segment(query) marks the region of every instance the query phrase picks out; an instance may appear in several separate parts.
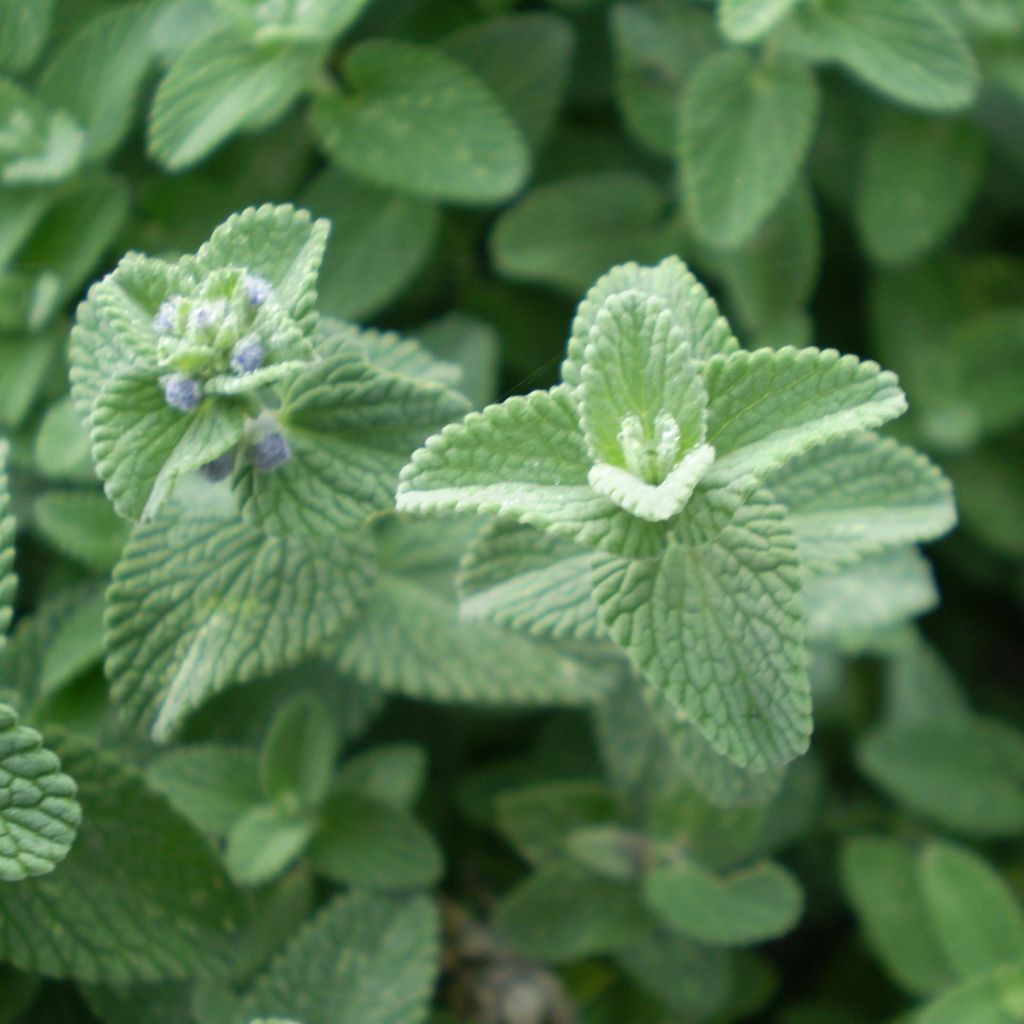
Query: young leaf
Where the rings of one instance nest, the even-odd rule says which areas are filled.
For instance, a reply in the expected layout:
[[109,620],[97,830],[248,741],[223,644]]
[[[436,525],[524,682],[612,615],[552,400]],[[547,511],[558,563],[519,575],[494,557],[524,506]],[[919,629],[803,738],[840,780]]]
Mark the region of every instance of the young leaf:
[[938,468],[923,455],[892,440],[860,432],[818,446],[774,472],[765,482],[776,499],[787,508],[790,524],[796,536],[804,569],[812,573],[831,571],[892,546],[931,540],[949,531],[955,525],[956,516],[951,485]]
[[660,559],[636,561],[610,557],[595,560],[593,592],[610,635],[625,649],[649,685],[660,692],[682,717],[694,724],[716,750],[742,767],[761,770],[781,765],[806,751],[812,726],[796,544],[782,509],[763,491],[743,500],[729,490],[698,494],[679,518],[675,538]]
[[327,795],[339,749],[340,739],[329,711],[319,699],[309,693],[295,697],[279,709],[268,730],[260,754],[260,778],[262,790],[268,799],[279,801],[291,799],[308,808],[316,808]]
[[672,312],[675,325],[681,328],[684,340],[689,344],[694,359],[703,362],[718,354],[724,355],[739,349],[739,344],[712,297],[678,257],[669,256],[654,267],[643,267],[631,262],[615,267],[596,281],[579,305],[573,324],[566,357],[561,370],[563,382],[574,388],[580,384],[585,349],[598,315],[612,296],[627,291],[635,291],[661,299]]
[[66,771],[76,779],[83,820],[78,839],[58,872],[0,888],[0,956],[14,965],[54,977],[113,984],[215,976],[225,973],[235,957],[240,906],[206,841],[144,785],[142,778],[112,755],[100,752],[81,740],[68,737],[53,745]]
[[954,983],[956,976],[936,935],[920,883],[917,855],[899,840],[879,837],[864,837],[847,840],[843,847],[841,864],[843,888],[858,916],[868,944],[891,976],[899,985],[915,996],[925,996],[937,993]]
[[320,174],[303,194],[303,204],[332,222],[334,239],[328,246],[319,280],[320,308],[323,313],[346,320],[358,320],[378,311],[400,294],[426,263],[435,245],[440,224],[439,208],[429,201],[365,183],[337,169],[329,169]]
[[365,539],[358,535],[327,539],[268,537],[243,524],[214,519],[198,519],[172,523],[163,520],[136,529],[113,576],[108,596],[107,637],[107,671],[114,698],[129,721],[149,726],[156,738],[169,738],[189,712],[232,683],[242,683],[300,661],[322,649],[355,612],[373,579],[373,565]]
[[975,124],[967,120],[923,116],[889,110],[880,120],[868,142],[861,185],[857,200],[857,220],[863,242],[871,258],[878,263],[900,264],[916,260],[940,243],[962,220],[980,184],[985,160],[985,139]]
[[951,111],[969,107],[979,87],[978,67],[964,36],[940,6],[928,0],[903,0],[895,5],[889,0],[834,0],[827,4],[803,4],[798,10],[802,27],[831,58],[843,64],[869,84],[901,104],[933,111]]
[[409,744],[394,744],[377,747],[345,760],[336,773],[334,783],[335,790],[353,791],[403,811],[410,811],[419,796],[425,781],[427,766],[426,755],[422,748]]
[[360,44],[346,56],[344,71],[350,92],[319,97],[313,109],[312,125],[330,158],[344,169],[370,182],[429,197],[467,203],[492,203],[508,198],[522,187],[529,169],[529,153],[518,126],[486,85],[465,66],[435,48],[397,40],[371,40]]
[[0,704],[0,882],[14,882],[49,873],[67,856],[81,822],[82,812],[76,798],[76,785],[72,778],[62,772],[59,757],[43,745],[42,737],[35,730],[19,724],[17,713],[5,704]]
[[538,391],[468,415],[461,423],[448,426],[419,449],[402,472],[397,495],[397,509],[410,512],[465,511],[503,515],[582,543],[643,557],[657,553],[664,532],[660,524],[645,524],[595,492],[587,482],[591,463],[568,389],[561,386],[548,392]]
[[921,857],[920,867],[922,891],[939,940],[954,970],[964,980],[986,973],[998,967],[1019,963],[1024,955],[1024,916],[1012,889],[980,856],[965,848],[937,841],[926,847]]
[[746,945],[778,937],[793,929],[802,912],[804,901],[801,888],[791,874],[777,864],[765,862],[723,878],[717,877],[690,859],[652,872],[644,880],[644,896],[649,908],[674,929],[699,942],[710,945]]
[[814,74],[805,64],[778,59],[757,64],[744,52],[727,50],[707,58],[688,80],[682,101],[679,142],[686,208],[696,229],[709,241],[725,247],[737,247],[750,238],[791,188],[808,153],[818,117],[819,93]]
[[256,47],[243,37],[230,31],[205,38],[179,56],[158,86],[150,113],[148,128],[148,150],[167,170],[181,170],[200,161],[232,134],[264,128],[282,115],[311,83],[319,61],[319,48],[298,46]]
[[356,891],[335,898],[306,924],[273,961],[242,1003],[242,1012],[230,1024],[246,1024],[256,1017],[286,1016],[306,1024],[424,1024],[439,963],[439,924],[437,911],[425,896],[390,898],[367,892]]
[[314,818],[296,812],[280,803],[260,803],[248,809],[233,824],[227,836],[225,866],[233,881],[240,886],[256,886],[265,884],[277,878],[306,847],[315,832],[316,822]]
[[1024,996],[1024,967],[1017,964],[999,968],[987,974],[968,980],[944,993],[917,1013],[914,1018],[914,1024],[960,1024],[967,1021],[983,1021],[987,1024],[1014,1024],[1014,1018],[1019,1016],[1018,1009]]
[[730,41],[740,43],[749,43],[757,40],[767,34],[801,0],[718,0],[718,23],[722,32]]
[[20,0],[0,0],[0,68],[15,73],[23,72],[32,66],[46,42],[51,26],[55,0],[41,0],[27,4]]
[[875,363],[830,350],[784,348],[780,350],[742,351],[712,358],[703,370],[709,401],[707,441],[716,450],[716,458],[706,480],[727,483],[749,474],[762,475],[823,442],[878,426],[904,412],[907,404],[894,373],[884,371]]
[[330,798],[322,810],[320,827],[310,848],[310,859],[316,870],[337,883],[358,887],[401,890],[430,886],[437,882],[443,871],[442,855],[429,833],[409,814],[381,801],[352,792],[338,791]]

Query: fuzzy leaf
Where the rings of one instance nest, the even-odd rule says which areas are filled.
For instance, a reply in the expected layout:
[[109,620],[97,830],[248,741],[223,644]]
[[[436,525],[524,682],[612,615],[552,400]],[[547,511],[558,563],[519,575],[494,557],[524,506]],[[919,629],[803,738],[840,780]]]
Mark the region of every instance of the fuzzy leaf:
[[148,150],[167,170],[180,170],[197,163],[233,134],[264,128],[281,116],[310,84],[318,64],[318,48],[289,46],[258,49],[242,36],[227,32],[206,37],[177,57],[157,89],[148,121]]
[[644,895],[648,906],[672,928],[699,942],[710,945],[746,945],[779,937],[792,929],[801,915],[804,901],[800,886],[790,873],[772,862],[765,862],[723,878],[717,877],[690,859],[654,871],[644,880]]
[[333,899],[293,937],[260,978],[243,1003],[243,1011],[230,1024],[246,1024],[255,1017],[287,1016],[308,1024],[424,1024],[439,962],[439,924],[437,911],[426,897],[404,897],[393,899],[367,892],[355,891]]
[[263,535],[245,525],[211,518],[171,523],[158,521],[135,530],[108,592],[107,669],[114,698],[129,721],[150,727],[156,738],[169,738],[189,712],[230,684],[244,682],[298,662],[320,650],[354,613],[373,580],[373,566],[365,539],[360,534],[328,539],[278,538]]
[[468,203],[492,203],[509,197],[521,188],[529,169],[529,153],[518,126],[486,85],[464,65],[434,48],[397,40],[372,40],[361,43],[346,56],[344,70],[349,92],[318,98],[313,111],[313,127],[329,157],[344,169],[371,182],[430,197]]
[[584,544],[644,557],[658,552],[664,532],[660,524],[643,523],[591,489],[587,478],[591,465],[575,408],[566,387],[515,397],[472,414],[428,440],[401,473],[397,499],[398,510],[411,512],[466,511],[504,515]]
[[59,870],[47,876],[0,888],[0,953],[6,962],[49,976],[95,983],[127,984],[134,982],[217,976],[225,972],[235,958],[240,906],[206,841],[142,783],[142,777],[109,754],[102,753],[79,739],[65,738],[53,745],[66,771],[76,779],[83,817],[79,837]]
[[757,64],[744,52],[729,50],[711,56],[691,75],[682,98],[679,144],[685,204],[695,228],[710,242],[735,248],[751,237],[793,185],[809,150],[818,116],[820,96],[813,72],[804,64],[779,60]]
[[783,764],[805,751],[812,727],[796,544],[781,508],[761,491],[744,501],[728,491],[699,494],[677,520],[676,537],[659,560],[635,561],[612,557],[596,558],[593,578],[594,596],[610,634],[627,652],[647,683],[659,691],[684,719],[693,723],[717,751],[741,766],[761,770]]
[[715,448],[717,458],[706,480],[727,483],[748,474],[760,476],[821,443],[878,426],[904,412],[907,404],[894,373],[882,370],[876,363],[829,350],[786,348],[778,350],[743,351],[713,358],[705,368],[705,383],[709,398],[707,442]]
[[772,474],[766,482],[773,495],[786,509],[800,549],[801,564],[807,572],[818,573],[836,569],[892,546],[935,539],[955,526],[956,516],[951,485],[938,468],[923,455],[892,440],[865,433],[850,435],[813,448]]

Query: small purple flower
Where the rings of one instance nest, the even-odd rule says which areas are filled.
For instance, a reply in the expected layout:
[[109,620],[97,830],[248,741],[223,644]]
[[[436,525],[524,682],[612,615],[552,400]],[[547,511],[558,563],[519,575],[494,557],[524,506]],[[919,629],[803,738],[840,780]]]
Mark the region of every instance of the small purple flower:
[[250,273],[245,276],[244,286],[250,305],[257,308],[262,305],[271,297],[273,290],[270,281],[259,275]]
[[250,335],[239,342],[234,348],[230,362],[232,370],[239,375],[251,373],[257,370],[263,365],[265,353],[263,347],[257,339]]
[[189,314],[189,327],[194,331],[219,327],[227,312],[225,302],[206,302],[195,306]]
[[167,404],[184,412],[191,412],[199,405],[202,396],[199,383],[195,380],[182,374],[175,374],[166,378],[162,383],[165,399]]
[[163,302],[152,320],[152,329],[159,335],[165,335],[174,332],[177,324],[177,313],[181,300],[181,296],[176,296]]
[[212,483],[220,482],[229,476],[233,468],[234,460],[234,449],[232,449],[200,467],[199,472],[202,477]]
[[266,435],[251,445],[248,450],[248,458],[251,465],[256,469],[263,472],[270,472],[285,464],[291,457],[291,449],[285,437],[280,432],[273,432]]

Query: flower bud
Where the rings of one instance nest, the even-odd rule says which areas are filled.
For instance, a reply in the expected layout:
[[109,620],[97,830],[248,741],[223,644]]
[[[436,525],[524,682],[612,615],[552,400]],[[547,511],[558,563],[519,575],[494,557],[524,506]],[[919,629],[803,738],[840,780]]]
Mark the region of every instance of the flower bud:
[[157,335],[166,335],[174,332],[177,325],[177,314],[181,301],[181,296],[176,296],[163,302],[154,316],[152,322],[152,328]]
[[175,374],[164,379],[162,383],[164,395],[167,404],[184,412],[191,412],[199,405],[202,396],[199,383],[195,380],[181,374]]
[[238,375],[251,373],[257,370],[264,364],[264,348],[255,337],[250,335],[239,342],[233,350],[230,362],[232,370]]
[[291,449],[284,435],[278,432],[273,432],[267,434],[250,446],[247,453],[250,464],[256,469],[263,472],[270,472],[285,464],[291,457]]
[[271,297],[273,290],[271,283],[265,278],[259,275],[248,273],[245,278],[244,286],[249,303],[252,307],[258,307],[262,305]]
[[199,472],[202,477],[212,483],[220,482],[229,476],[232,470],[234,462],[234,449],[232,449],[200,467]]

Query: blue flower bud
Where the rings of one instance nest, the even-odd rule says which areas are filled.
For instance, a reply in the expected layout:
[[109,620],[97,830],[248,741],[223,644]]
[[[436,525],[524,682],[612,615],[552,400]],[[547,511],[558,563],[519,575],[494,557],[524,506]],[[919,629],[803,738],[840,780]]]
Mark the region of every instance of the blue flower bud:
[[234,461],[234,448],[202,466],[199,470],[200,475],[209,482],[214,483],[224,480],[232,472]]
[[199,304],[193,308],[189,315],[189,327],[193,331],[218,328],[227,314],[227,307],[225,302],[209,302]]
[[193,379],[180,374],[175,374],[164,379],[162,383],[165,399],[168,405],[185,412],[191,412],[199,405],[202,396],[199,383]]
[[232,370],[237,374],[247,374],[256,371],[264,364],[264,348],[254,336],[248,336],[240,341],[234,348],[230,362]]
[[291,459],[291,449],[285,437],[280,432],[273,432],[266,435],[251,445],[248,450],[248,458],[251,465],[259,471],[268,472],[273,471]]
[[271,283],[265,278],[259,275],[250,273],[246,275],[244,285],[250,306],[257,307],[262,305],[271,297],[273,290]]
[[152,320],[152,329],[159,335],[166,335],[175,331],[177,320],[177,313],[181,300],[181,296],[176,296],[163,302]]

